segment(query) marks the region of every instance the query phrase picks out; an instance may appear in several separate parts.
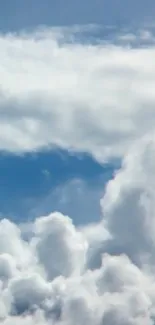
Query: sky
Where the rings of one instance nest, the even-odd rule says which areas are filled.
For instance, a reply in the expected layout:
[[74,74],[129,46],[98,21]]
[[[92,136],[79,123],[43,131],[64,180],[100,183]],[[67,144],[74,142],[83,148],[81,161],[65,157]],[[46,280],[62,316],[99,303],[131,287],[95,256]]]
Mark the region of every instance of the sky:
[[[43,214],[58,210],[68,215],[70,212],[76,224],[84,224],[92,218],[96,221],[100,212],[99,200],[102,196],[104,185],[109,178],[113,177],[113,170],[119,167],[119,162],[111,164],[109,163],[101,165],[87,154],[76,154],[61,150],[53,151],[45,151],[34,153],[29,153],[22,155],[17,155],[6,153],[1,153],[0,158],[0,190],[1,194],[0,198],[1,216],[9,216],[12,220],[17,221],[28,219],[30,220]],[[93,200],[92,204],[89,200]]]
[[55,1],[4,0],[0,1],[0,324],[5,325],[130,325],[155,325],[155,212],[154,203],[155,197],[155,91],[155,27],[154,23],[155,5],[153,0],[132,1],[126,0]]
[[49,1],[51,0],[40,1],[34,0],[33,2],[30,0],[25,1],[23,0],[6,0],[5,2],[1,1],[0,7],[1,17],[0,27],[3,31],[14,30],[14,31],[27,28],[33,28],[39,25],[58,26],[63,26],[77,24],[104,24],[113,25],[136,24],[150,22],[150,18],[153,20],[155,12],[154,4],[154,0],[145,0],[139,1],[129,0],[103,0],[90,0],[89,2],[80,0],[76,2],[72,0],[66,0],[65,3],[61,0],[57,0]]

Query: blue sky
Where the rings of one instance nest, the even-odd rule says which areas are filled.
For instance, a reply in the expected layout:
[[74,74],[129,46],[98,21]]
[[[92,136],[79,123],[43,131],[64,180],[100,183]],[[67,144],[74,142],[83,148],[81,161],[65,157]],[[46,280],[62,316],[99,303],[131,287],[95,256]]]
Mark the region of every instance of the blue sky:
[[96,24],[109,24],[118,25],[142,23],[147,20],[153,19],[155,13],[154,2],[153,0],[132,1],[124,0],[96,0],[85,1],[79,0],[80,1],[66,0],[65,5],[63,0],[57,0],[49,1],[51,0],[40,1],[34,0],[33,2],[30,0],[25,1],[23,0],[7,0],[1,1],[0,8],[1,16],[0,25],[0,29],[5,31],[12,30],[16,31],[25,28],[32,28],[39,25],[47,25],[51,26],[55,25],[59,26],[62,25],[85,24],[95,23]]
[[113,176],[114,169],[118,167],[118,164],[100,164],[88,155],[84,154],[72,154],[65,151],[58,150],[56,151],[46,151],[35,153],[31,153],[24,155],[15,155],[7,153],[0,154],[0,190],[1,194],[0,199],[1,215],[10,217],[15,221],[24,220],[27,218],[31,219],[42,214],[47,214],[54,211],[60,211],[68,215],[72,215],[76,223],[84,223],[88,222],[88,218],[97,220],[99,216],[99,200],[103,193],[104,186],[107,180]]

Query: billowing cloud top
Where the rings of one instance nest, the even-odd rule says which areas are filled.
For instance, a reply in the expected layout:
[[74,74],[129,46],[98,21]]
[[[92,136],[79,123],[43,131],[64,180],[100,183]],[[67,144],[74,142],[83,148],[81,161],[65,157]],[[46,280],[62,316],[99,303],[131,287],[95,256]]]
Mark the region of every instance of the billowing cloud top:
[[154,200],[155,196],[154,182],[155,160],[155,136],[151,134],[136,144],[125,157],[121,168],[113,180],[108,183],[105,194],[101,202],[103,219],[96,224],[86,226],[82,228],[75,227],[70,218],[57,212],[50,215],[37,218],[32,224],[28,223],[21,227],[16,225],[5,219],[0,221],[0,320],[3,325],[19,324],[24,325],[32,325],[36,324],[45,325],[54,324],[65,325],[110,325],[114,324],[123,325],[153,325],[155,318],[155,280],[154,276],[155,246]]
[[67,29],[57,29],[38,31],[31,33],[0,35],[0,73],[1,77],[0,92],[0,149],[15,152],[35,151],[45,147],[60,147],[64,149],[88,152],[98,159],[103,160],[108,157],[122,156],[133,140],[138,138],[154,128],[154,121],[155,117],[154,110],[155,99],[154,90],[154,74],[155,70],[154,57],[155,53],[153,35],[148,31],[141,31],[137,42],[153,44],[151,46],[143,49],[139,47],[131,48],[122,44],[135,42],[137,38],[132,34],[117,36],[115,42],[120,44],[113,45],[109,42],[103,43],[102,38],[102,30],[98,44],[79,41],[75,43],[76,35],[81,32],[76,27],[73,34]]

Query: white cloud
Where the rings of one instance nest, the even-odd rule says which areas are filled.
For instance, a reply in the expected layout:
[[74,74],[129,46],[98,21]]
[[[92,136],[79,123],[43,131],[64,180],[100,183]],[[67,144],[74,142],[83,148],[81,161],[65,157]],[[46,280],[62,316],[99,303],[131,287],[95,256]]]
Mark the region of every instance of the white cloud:
[[[0,223],[0,254],[8,254],[12,256],[15,260],[19,268],[23,267],[29,263],[31,259],[31,255],[27,246],[27,243],[22,240],[21,237],[21,232],[19,228],[14,224],[7,219],[3,219]],[[8,255],[5,255],[5,259],[6,257]],[[4,262],[5,264],[5,260],[4,258]],[[10,263],[11,263],[11,259],[10,262],[8,261]]]
[[[155,96],[154,91],[155,77],[155,65],[154,61],[155,51],[154,46],[132,49],[123,45],[112,45],[113,40],[107,44],[101,41],[99,45],[73,42],[69,42],[64,30],[53,31],[48,29],[41,32],[36,32],[18,35],[0,35],[0,73],[1,77],[0,88],[0,149],[16,152],[33,151],[45,147],[50,147],[60,146],[61,148],[85,151],[102,160],[108,156],[116,157],[125,153],[131,142],[154,129],[155,115]],[[150,31],[150,37],[153,43],[153,36]],[[143,38],[141,37],[140,46]]]
[[50,292],[49,287],[43,279],[37,274],[33,274],[31,275],[27,275],[25,276],[23,275],[18,278],[18,277],[10,281],[8,289],[10,294],[12,298],[12,307],[11,312],[15,314],[18,313],[18,314],[22,314],[29,309],[32,313],[34,309],[35,310],[36,306],[40,306],[43,301],[44,301],[50,297]]
[[6,280],[6,281],[14,276],[16,273],[17,272],[16,265],[14,258],[9,254],[2,253],[0,256],[0,280],[1,278],[3,282],[4,281]]
[[116,175],[115,179],[108,184],[105,195],[102,201],[103,208],[103,212],[108,229],[113,238],[112,241],[112,245],[111,249],[116,251],[125,252],[139,263],[141,259],[154,258],[154,246],[155,242],[154,240],[155,228],[154,213],[155,215],[154,204],[155,195],[154,188],[154,172],[155,150],[154,134],[143,139],[134,146],[130,154],[128,154],[124,160],[122,170]]
[[47,277],[51,280],[57,276],[62,275],[67,276],[65,277],[71,276],[74,272],[78,272],[84,267],[85,261],[85,256],[87,247],[87,243],[80,233],[77,232],[71,221],[68,217],[64,218],[64,216],[59,213],[54,213],[47,218],[45,217],[36,221],[35,224],[35,239],[33,244],[35,247],[38,258],[40,262],[44,267],[47,273]]
[[118,325],[153,325],[155,320],[155,279],[154,275],[155,245],[154,200],[155,196],[154,181],[155,159],[155,136],[152,134],[137,142],[125,157],[121,168],[113,180],[108,183],[101,204],[104,219],[93,225],[89,224],[88,227],[80,228],[74,226],[70,218],[56,212],[48,216],[37,218],[30,225],[26,224],[26,232],[29,228],[29,236],[24,240],[25,232],[23,223],[21,228],[7,220],[0,220],[0,321],[2,325],[9,325],[13,323],[23,325],[32,325],[36,324],[45,325],[53,324],[58,325],[103,325],[110,325],[114,323]]

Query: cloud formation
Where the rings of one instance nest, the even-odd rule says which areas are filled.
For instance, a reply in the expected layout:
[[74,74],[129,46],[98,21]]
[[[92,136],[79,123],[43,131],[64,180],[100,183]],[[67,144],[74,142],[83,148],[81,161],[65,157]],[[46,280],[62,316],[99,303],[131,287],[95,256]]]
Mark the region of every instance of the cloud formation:
[[155,320],[155,280],[154,276],[155,248],[154,198],[155,194],[154,185],[155,155],[155,135],[151,134],[137,142],[130,150],[123,160],[122,166],[113,179],[107,185],[104,196],[101,202],[101,206],[103,217],[97,224],[85,226],[81,228],[75,227],[70,218],[58,212],[38,218],[31,223],[21,227],[6,219],[0,221],[0,321],[2,325],[8,325],[13,323],[23,325],[32,325],[36,324],[45,325],[53,324],[58,325],[91,325],[110,325],[114,323],[120,325],[153,325]]
[[[128,44],[135,42],[135,35],[121,35],[116,37],[115,44],[113,39],[105,42],[101,35],[98,44],[78,40],[74,37],[76,29],[73,34],[66,29],[46,29],[46,30],[20,34],[8,34],[0,36],[0,73],[1,77],[0,92],[0,149],[15,152],[22,152],[39,150],[44,147],[60,147],[64,149],[88,152],[98,159],[103,160],[108,157],[122,156],[133,141],[138,139],[149,131],[154,129],[155,113],[154,107],[155,103],[154,86],[155,67],[154,58],[155,53],[154,42],[154,35],[144,30],[138,41],[139,46],[135,48],[123,45],[124,40]],[[146,39],[148,48],[141,47]]]

